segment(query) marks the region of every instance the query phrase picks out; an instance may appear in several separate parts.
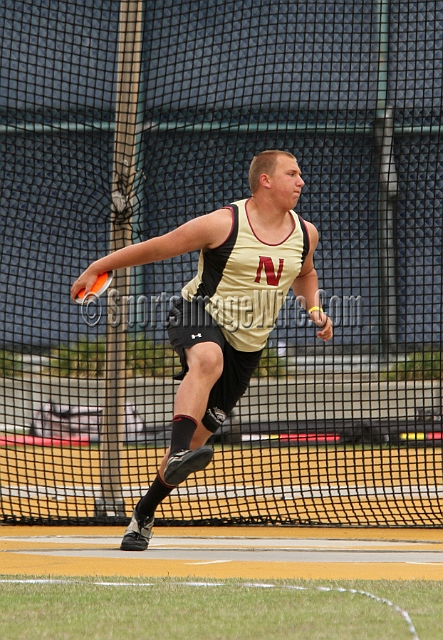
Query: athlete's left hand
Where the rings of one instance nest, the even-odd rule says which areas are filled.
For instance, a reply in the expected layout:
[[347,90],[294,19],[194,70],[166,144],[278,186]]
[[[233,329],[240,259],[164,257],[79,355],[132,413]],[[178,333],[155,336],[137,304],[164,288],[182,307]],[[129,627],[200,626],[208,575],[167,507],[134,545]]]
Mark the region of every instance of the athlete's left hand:
[[317,337],[324,340],[325,342],[329,340],[333,337],[333,328],[331,319],[323,312],[317,311],[313,311],[310,315],[310,319],[321,329],[317,333]]

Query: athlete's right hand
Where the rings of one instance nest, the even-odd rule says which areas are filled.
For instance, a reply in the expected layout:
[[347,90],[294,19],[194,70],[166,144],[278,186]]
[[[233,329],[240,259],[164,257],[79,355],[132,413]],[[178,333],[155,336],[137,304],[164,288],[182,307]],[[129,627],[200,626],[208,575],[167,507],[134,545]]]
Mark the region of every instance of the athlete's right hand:
[[87,294],[92,288],[96,281],[99,274],[90,266],[83,272],[71,286],[70,294],[73,301],[75,301],[78,293],[83,289],[85,289],[85,294]]

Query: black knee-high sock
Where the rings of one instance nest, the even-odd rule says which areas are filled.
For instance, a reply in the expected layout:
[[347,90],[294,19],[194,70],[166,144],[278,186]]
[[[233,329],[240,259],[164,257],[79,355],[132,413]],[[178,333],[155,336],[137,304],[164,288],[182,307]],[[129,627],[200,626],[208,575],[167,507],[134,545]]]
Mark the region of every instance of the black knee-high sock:
[[171,437],[170,454],[173,454],[181,450],[189,449],[192,438],[197,427],[197,421],[190,416],[182,415],[175,415],[172,422]]
[[[151,486],[146,494],[139,502],[136,507],[137,514],[141,520],[147,517],[153,516],[156,508],[171,492],[176,487],[165,484],[158,474]],[[197,427],[197,421],[190,417],[182,415],[178,415],[173,418],[171,433],[171,439],[170,452],[172,453],[189,448],[192,437]]]
[[147,517],[153,516],[157,507],[171,492],[176,487],[167,485],[160,479],[159,475],[157,475],[145,496],[140,500],[136,507],[137,514],[142,521]]

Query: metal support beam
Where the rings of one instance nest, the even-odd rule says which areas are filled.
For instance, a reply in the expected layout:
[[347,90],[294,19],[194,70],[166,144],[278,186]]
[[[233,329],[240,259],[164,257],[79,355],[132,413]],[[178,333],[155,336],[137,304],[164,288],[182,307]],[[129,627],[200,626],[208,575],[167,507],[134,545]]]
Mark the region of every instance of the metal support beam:
[[397,297],[396,274],[396,202],[398,185],[394,157],[394,110],[388,107],[388,81],[390,6],[389,0],[378,0],[375,5],[376,27],[378,34],[378,75],[377,98],[377,116],[374,127],[374,145],[375,155],[378,162],[378,256],[379,320],[379,343],[381,352],[385,354],[396,350],[397,340]]
[[378,63],[377,82],[377,105],[378,117],[383,117],[387,105],[388,97],[389,46],[390,12],[390,0],[376,0],[374,5],[375,25],[377,36]]
[[[243,133],[243,134],[272,131],[279,132],[301,132],[326,133],[348,135],[373,135],[373,126],[372,122],[366,124],[338,126],[332,123],[328,124],[318,124],[292,122],[233,124],[228,121],[220,121],[197,123],[182,121],[169,121],[163,122],[151,121],[137,125],[137,135],[140,136],[144,132],[169,132],[198,133],[208,131],[215,131],[228,134]],[[0,125],[0,135],[20,135],[28,133],[47,135],[56,135],[62,132],[75,133],[92,132],[90,133],[111,132],[115,131],[115,123],[106,121],[95,121],[91,123],[80,123],[60,121],[45,125],[31,122],[19,122],[14,125]],[[393,132],[395,136],[408,135],[443,135],[443,125],[416,125],[408,126],[396,125]]]
[[[131,223],[134,201],[134,181],[136,173],[135,160],[137,154],[136,143],[137,114],[142,55],[143,1],[122,0],[121,4],[116,93],[116,107],[114,145],[112,212],[110,231],[110,251],[115,251],[132,243]],[[125,512],[121,481],[120,459],[125,425],[127,328],[125,318],[121,318],[121,323],[117,327],[107,323],[105,400],[104,405],[104,417],[100,445],[100,466],[102,495],[96,499],[95,512],[96,516],[111,519],[125,517]],[[117,295],[123,298],[129,294],[129,268],[116,271],[114,288],[118,291]]]
[[396,243],[396,207],[398,186],[393,151],[393,109],[386,109],[383,115],[378,118],[374,130],[374,138],[376,154],[378,161],[378,248],[379,318],[380,346],[382,353],[388,353],[396,350],[397,340],[397,317],[398,311],[397,302],[396,265],[397,258]]

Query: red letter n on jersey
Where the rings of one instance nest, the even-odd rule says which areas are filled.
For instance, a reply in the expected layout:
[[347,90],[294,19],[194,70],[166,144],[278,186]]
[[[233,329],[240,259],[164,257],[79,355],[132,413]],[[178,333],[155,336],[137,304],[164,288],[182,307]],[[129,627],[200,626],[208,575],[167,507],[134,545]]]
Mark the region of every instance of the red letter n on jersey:
[[268,286],[278,286],[281,276],[283,268],[284,259],[280,258],[279,261],[279,267],[276,275],[273,261],[271,257],[267,257],[259,256],[259,264],[256,275],[255,282],[260,283],[262,271],[264,267]]

